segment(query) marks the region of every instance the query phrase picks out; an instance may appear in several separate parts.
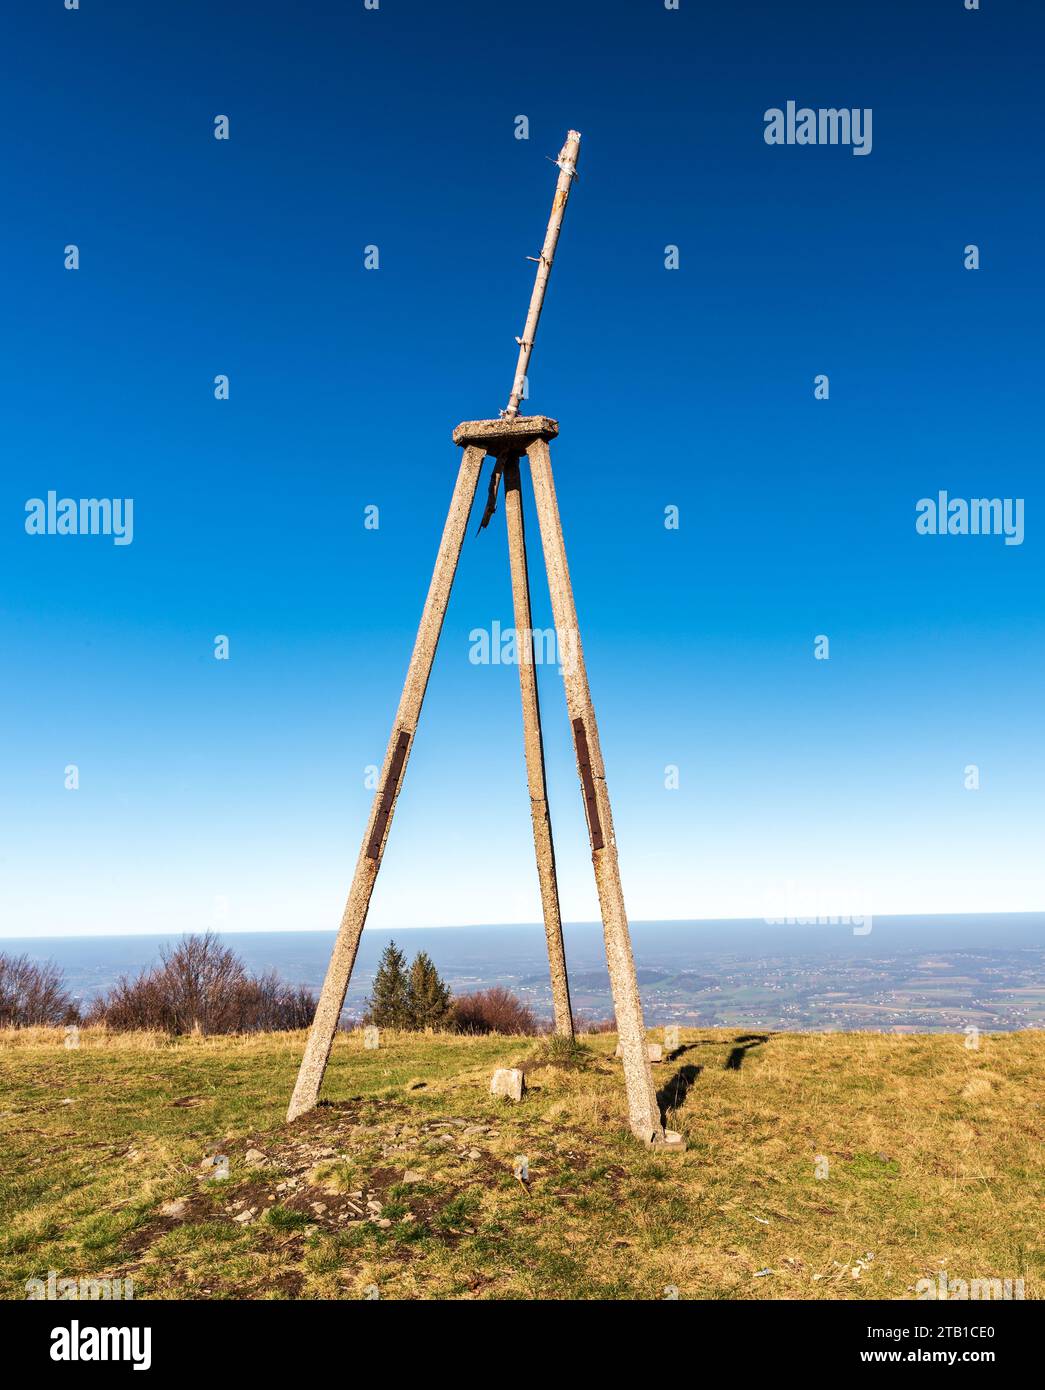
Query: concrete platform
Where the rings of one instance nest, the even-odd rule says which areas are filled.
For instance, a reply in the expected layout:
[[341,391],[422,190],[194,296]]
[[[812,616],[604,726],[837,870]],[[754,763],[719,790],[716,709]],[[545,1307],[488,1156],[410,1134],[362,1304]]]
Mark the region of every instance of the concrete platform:
[[510,419],[503,418],[462,422],[453,431],[453,442],[459,446],[482,445],[490,452],[498,452],[513,441],[517,441],[524,452],[526,441],[537,439],[549,440],[558,435],[558,424],[554,419],[541,415],[530,417],[520,416]]

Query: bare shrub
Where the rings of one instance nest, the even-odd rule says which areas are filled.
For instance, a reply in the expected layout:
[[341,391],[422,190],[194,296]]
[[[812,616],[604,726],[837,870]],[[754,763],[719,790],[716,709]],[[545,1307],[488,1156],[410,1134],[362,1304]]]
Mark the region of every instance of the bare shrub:
[[494,987],[455,997],[451,1019],[454,1030],[460,1033],[478,1034],[537,1035],[540,1029],[532,1008],[502,986]]
[[132,979],[122,976],[107,994],[93,1003],[86,1021],[104,1025],[115,1031],[152,1030],[176,1035],[192,1033],[213,1034],[292,1030],[309,1026],[315,1009],[315,997],[306,987],[288,985],[272,971],[260,976],[249,975],[242,961],[211,932],[187,936],[176,946],[161,949],[161,964]]
[[574,1029],[575,1033],[590,1035],[614,1033],[618,1030],[615,1017],[600,1020],[590,1019],[581,1019],[574,1017]]
[[78,1007],[66,988],[63,974],[58,966],[50,962],[40,964],[32,962],[28,955],[14,956],[0,953],[0,1026],[24,1027],[38,1025],[59,1025],[75,1023],[79,1018]]

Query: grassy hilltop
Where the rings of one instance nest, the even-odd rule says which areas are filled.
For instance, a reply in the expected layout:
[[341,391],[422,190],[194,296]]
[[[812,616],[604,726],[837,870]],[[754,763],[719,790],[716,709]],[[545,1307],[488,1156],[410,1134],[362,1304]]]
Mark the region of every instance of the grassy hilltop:
[[[364,1298],[514,1298],[664,1298],[815,1299],[913,1298],[915,1281],[945,1269],[951,1278],[1024,1278],[1027,1298],[1042,1297],[1045,1269],[1041,1235],[1040,1093],[1045,1033],[983,1035],[976,1051],[955,1035],[743,1034],[733,1030],[683,1030],[679,1054],[653,1070],[674,1127],[689,1141],[681,1156],[643,1152],[626,1131],[622,1078],[613,1034],[585,1038],[579,1057],[560,1064],[544,1039],[383,1034],[380,1051],[364,1051],[360,1034],[338,1036],[325,1085],[326,1103],[288,1128],[282,1122],[305,1038],[302,1033],[180,1039],[82,1030],[79,1049],[66,1049],[61,1030],[0,1031],[0,1294],[22,1299],[30,1277],[132,1277],[137,1298]],[[524,1065],[530,1090],[520,1106],[488,1096],[492,1069]],[[229,1179],[215,1182],[200,1162],[216,1152],[230,1160]],[[513,1174],[517,1155],[528,1159],[528,1184]]]

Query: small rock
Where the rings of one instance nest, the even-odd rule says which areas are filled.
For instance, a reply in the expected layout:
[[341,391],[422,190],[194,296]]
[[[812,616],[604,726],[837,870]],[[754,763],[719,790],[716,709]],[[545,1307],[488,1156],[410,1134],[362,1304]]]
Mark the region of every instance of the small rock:
[[490,1088],[491,1094],[495,1096],[502,1096],[514,1102],[521,1101],[525,1088],[525,1079],[522,1071],[516,1068],[510,1069],[501,1068],[494,1071]]
[[482,1155],[480,1150],[476,1149],[473,1149],[468,1152],[468,1157],[473,1160],[479,1159]]
[[179,1198],[164,1203],[160,1208],[160,1214],[167,1217],[174,1218],[178,1218],[182,1216],[187,1208],[187,1202],[185,1198]]
[[266,1155],[258,1149],[253,1147],[248,1149],[244,1157],[245,1164],[253,1167],[266,1165],[269,1161]]
[[255,1214],[254,1209],[247,1209],[233,1218],[236,1223],[243,1224],[247,1224],[254,1220]]
[[414,1169],[408,1169],[404,1171],[402,1180],[404,1184],[423,1182],[423,1175],[421,1171]]

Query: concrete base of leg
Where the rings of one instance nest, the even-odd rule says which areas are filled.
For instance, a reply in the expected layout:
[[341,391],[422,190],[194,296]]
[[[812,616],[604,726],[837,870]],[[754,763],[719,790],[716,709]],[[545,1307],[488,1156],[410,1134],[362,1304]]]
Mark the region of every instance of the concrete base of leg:
[[659,1151],[672,1152],[682,1152],[686,1150],[686,1141],[680,1133],[665,1129],[662,1134],[654,1137],[650,1146]]

